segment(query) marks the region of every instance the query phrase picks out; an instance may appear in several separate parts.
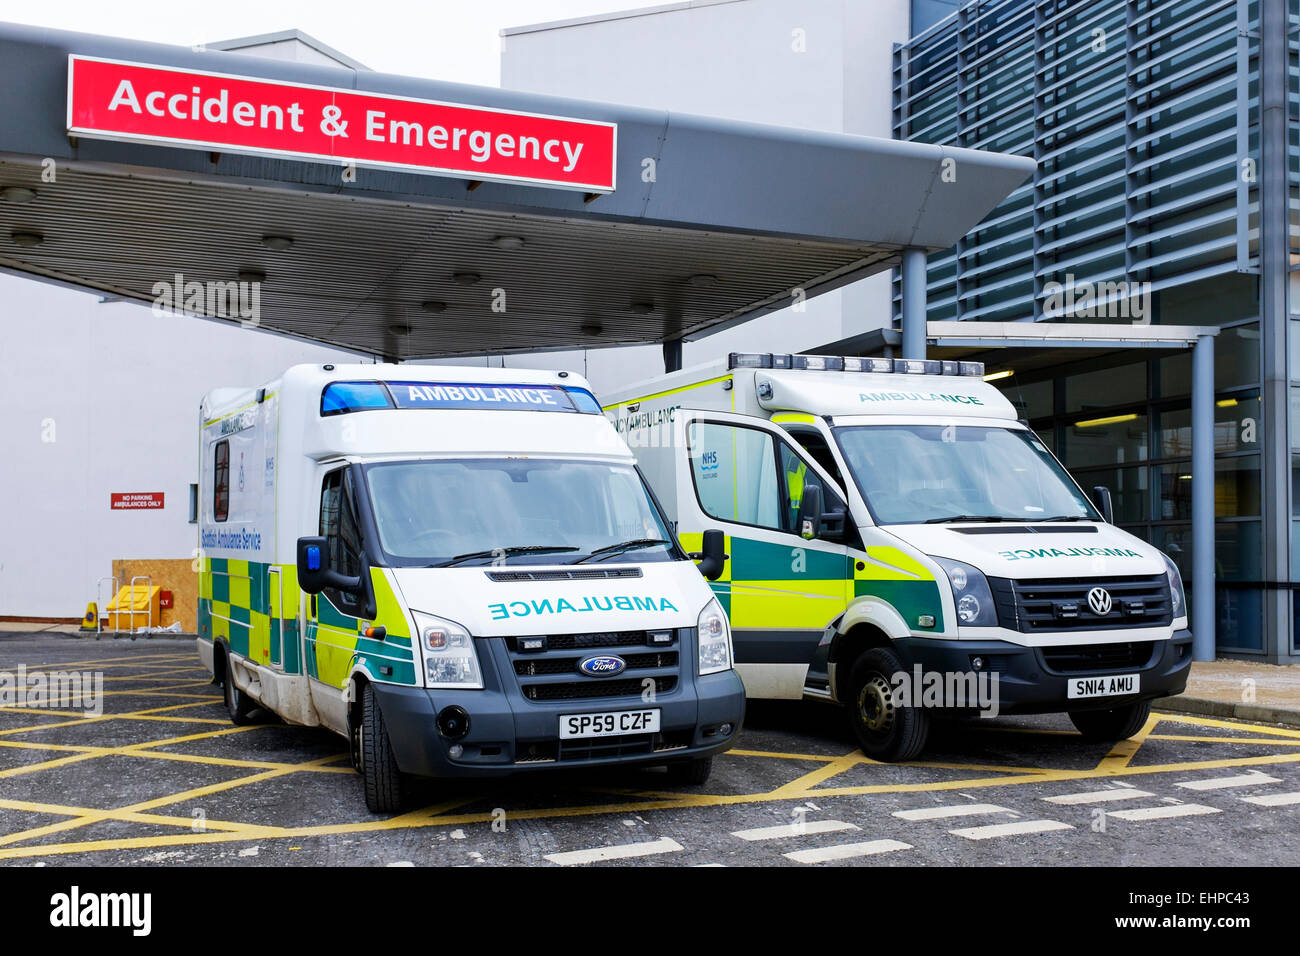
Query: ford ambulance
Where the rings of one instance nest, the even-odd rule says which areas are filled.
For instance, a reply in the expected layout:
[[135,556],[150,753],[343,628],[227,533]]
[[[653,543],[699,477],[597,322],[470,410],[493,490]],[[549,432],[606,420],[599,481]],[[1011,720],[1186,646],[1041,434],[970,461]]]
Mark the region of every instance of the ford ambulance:
[[605,396],[605,412],[634,451],[686,550],[697,552],[731,623],[737,669],[751,698],[815,698],[844,704],[864,753],[881,760],[910,760],[922,751],[933,715],[1064,712],[1087,738],[1114,740],[1131,736],[1144,725],[1153,699],[1183,691],[1192,658],[1186,604],[1178,569],[1162,552],[1114,526],[1105,488],[1091,501],[998,390],[984,381],[982,363],[830,356],[734,353],[727,359]]
[[730,746],[741,728],[745,693],[733,667],[728,623],[718,599],[669,531],[667,519],[584,380],[562,372],[383,365],[301,365],[261,388],[216,390],[201,405],[199,656],[223,689],[231,719],[241,725],[260,707],[295,725],[326,727],[345,737],[372,812],[398,810],[409,777],[495,776],[544,768],[664,763],[677,783],[704,783],[714,755]]

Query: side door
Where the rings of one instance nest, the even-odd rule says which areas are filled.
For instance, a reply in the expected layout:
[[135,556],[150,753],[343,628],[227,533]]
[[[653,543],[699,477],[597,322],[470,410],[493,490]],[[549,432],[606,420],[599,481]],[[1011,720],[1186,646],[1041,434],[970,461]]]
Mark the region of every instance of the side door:
[[698,552],[704,530],[717,529],[725,533],[727,558],[722,576],[711,585],[730,617],[737,667],[750,697],[801,698],[808,670],[827,626],[843,613],[853,585],[846,545],[820,537],[802,538],[800,512],[806,489],[814,484],[821,487],[825,513],[845,510],[844,494],[824,470],[803,452],[783,429],[751,416],[705,411],[681,410],[683,437],[677,463],[678,532],[688,550]]

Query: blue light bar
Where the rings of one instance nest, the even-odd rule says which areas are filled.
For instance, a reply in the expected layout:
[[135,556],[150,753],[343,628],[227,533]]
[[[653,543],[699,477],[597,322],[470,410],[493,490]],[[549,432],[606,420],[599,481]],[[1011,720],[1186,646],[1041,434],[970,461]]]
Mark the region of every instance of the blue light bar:
[[942,363],[937,360],[895,359],[893,363],[895,372],[913,374],[942,374]]
[[985,366],[983,362],[961,361],[960,366],[961,374],[969,376],[983,376],[985,371]]
[[842,371],[844,366],[842,357],[838,356],[816,355],[792,355],[792,367],[796,369]]

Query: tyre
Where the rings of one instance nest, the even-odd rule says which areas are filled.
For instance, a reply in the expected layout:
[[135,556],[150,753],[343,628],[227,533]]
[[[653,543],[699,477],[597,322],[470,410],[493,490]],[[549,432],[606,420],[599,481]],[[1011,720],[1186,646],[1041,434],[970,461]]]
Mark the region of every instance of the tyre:
[[892,676],[906,669],[894,650],[886,648],[871,648],[861,654],[854,663],[850,672],[848,706],[852,730],[864,754],[873,759],[887,762],[908,761],[918,756],[925,746],[930,726],[930,716],[921,708],[899,706],[893,697]]
[[367,683],[362,691],[363,697],[360,751],[366,803],[372,813],[395,813],[401,809],[404,796],[404,782],[392,751],[389,735],[373,687]]
[[223,694],[227,710],[232,721],[235,725],[244,726],[251,723],[251,715],[257,705],[241,690],[237,687],[232,675],[232,668],[227,656],[224,660],[222,674]]
[[705,756],[670,764],[667,768],[670,782],[676,785],[697,786],[706,783],[711,773],[713,757]]
[[1129,738],[1141,730],[1150,715],[1151,700],[1137,702],[1114,709],[1069,712],[1070,720],[1087,741],[1116,741]]

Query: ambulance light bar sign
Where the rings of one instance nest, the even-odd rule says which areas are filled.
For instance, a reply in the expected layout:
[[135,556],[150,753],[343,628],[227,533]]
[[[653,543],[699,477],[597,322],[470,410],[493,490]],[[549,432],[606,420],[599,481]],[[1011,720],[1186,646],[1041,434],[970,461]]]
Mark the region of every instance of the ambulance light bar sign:
[[67,131],[74,136],[349,165],[379,167],[476,180],[488,180],[607,193],[615,189],[617,124],[521,112],[71,55],[69,59]]

